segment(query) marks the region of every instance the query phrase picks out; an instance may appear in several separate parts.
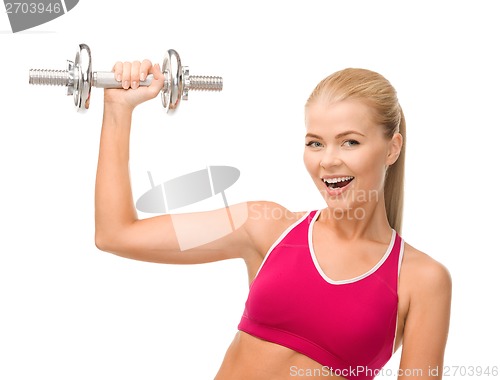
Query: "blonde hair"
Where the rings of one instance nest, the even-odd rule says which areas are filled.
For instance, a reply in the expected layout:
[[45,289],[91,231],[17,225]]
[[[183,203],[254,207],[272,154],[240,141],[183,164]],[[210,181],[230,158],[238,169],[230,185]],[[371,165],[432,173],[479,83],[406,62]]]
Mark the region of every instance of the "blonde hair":
[[390,139],[398,132],[403,136],[403,143],[399,157],[387,170],[384,185],[384,195],[386,212],[389,223],[397,232],[401,234],[404,196],[404,169],[406,138],[406,127],[404,115],[399,103],[396,91],[389,81],[380,74],[366,69],[348,68],[332,74],[321,81],[312,92],[306,103],[306,109],[312,103],[320,99],[329,103],[337,102],[348,99],[362,101],[373,109],[374,121],[383,127],[386,137]]

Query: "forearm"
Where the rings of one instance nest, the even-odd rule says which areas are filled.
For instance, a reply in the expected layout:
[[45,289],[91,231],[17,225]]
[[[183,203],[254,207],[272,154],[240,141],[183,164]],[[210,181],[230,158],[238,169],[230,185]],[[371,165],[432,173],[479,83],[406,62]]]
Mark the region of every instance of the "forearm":
[[129,145],[132,115],[132,109],[119,105],[105,103],[96,178],[95,195],[95,236],[97,246],[109,244],[109,240],[117,237],[119,233],[136,220],[137,216],[133,201],[129,171]]

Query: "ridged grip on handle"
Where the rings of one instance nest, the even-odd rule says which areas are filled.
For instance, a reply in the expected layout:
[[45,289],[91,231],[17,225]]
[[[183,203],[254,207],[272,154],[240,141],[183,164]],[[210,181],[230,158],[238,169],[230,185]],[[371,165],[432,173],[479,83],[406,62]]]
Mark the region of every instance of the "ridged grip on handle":
[[70,82],[70,78],[68,70],[56,70],[34,69],[30,69],[29,74],[29,84],[38,85],[68,86]]
[[[189,76],[187,81],[184,82],[184,86],[190,90],[207,91],[222,91],[223,87],[223,81],[222,77],[214,76]],[[122,86],[121,82],[116,81],[113,72],[93,72],[93,85],[97,88],[121,88]],[[140,86],[150,86],[154,77],[153,74],[149,74],[144,81],[140,81]]]
[[214,76],[189,76],[189,90],[214,91],[222,91],[223,87],[223,81],[222,77]]
[[[57,70],[31,69],[29,72],[29,84],[38,85],[69,86],[71,79],[68,70]],[[199,91],[221,91],[223,88],[223,81],[222,77],[214,76],[189,76],[187,83],[183,84],[190,90]],[[92,85],[97,88],[122,88],[121,82],[116,81],[113,72],[94,72],[92,76]],[[150,86],[154,77],[153,74],[149,74],[144,81],[140,81],[140,86]]]

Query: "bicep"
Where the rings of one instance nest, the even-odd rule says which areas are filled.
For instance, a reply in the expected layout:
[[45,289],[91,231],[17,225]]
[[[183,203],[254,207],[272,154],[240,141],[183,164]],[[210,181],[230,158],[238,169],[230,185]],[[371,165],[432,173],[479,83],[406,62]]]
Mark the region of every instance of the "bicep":
[[246,227],[249,220],[248,213],[249,205],[245,203],[210,211],[193,213],[163,215],[136,221],[113,232],[104,238],[96,241],[98,248],[121,256],[137,260],[161,263],[184,264],[192,264],[209,262],[233,258],[243,257],[247,252],[252,250],[252,241]]
[[[420,274],[413,278],[414,291],[410,299],[410,305],[404,328],[402,353],[400,366],[401,374],[398,379],[420,378],[425,379],[440,379],[443,365],[444,353],[448,334],[451,304],[451,278],[446,268],[434,261],[420,270]],[[436,377],[436,367],[440,373]]]

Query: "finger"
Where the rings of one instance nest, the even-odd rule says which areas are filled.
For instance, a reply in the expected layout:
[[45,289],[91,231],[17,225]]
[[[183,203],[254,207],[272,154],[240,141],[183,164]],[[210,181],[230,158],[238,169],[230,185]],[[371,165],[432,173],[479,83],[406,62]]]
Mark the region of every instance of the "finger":
[[123,64],[122,81],[122,85],[123,89],[127,89],[130,87],[131,67],[131,63],[129,62],[124,62]]
[[164,76],[160,68],[159,64],[155,64],[150,70],[150,71],[153,75],[153,80],[149,88],[153,94],[158,94],[161,89],[163,88],[164,84]]
[[160,68],[159,64],[155,64],[151,69],[150,72],[153,74],[154,80],[159,80],[164,81],[164,76]]
[[152,65],[151,61],[146,59],[147,60],[143,60],[140,66],[140,80],[143,81],[145,80],[152,66]]
[[136,89],[139,87],[140,73],[140,68],[141,64],[139,61],[135,61],[132,63],[131,70],[131,87],[132,89]]
[[122,62],[116,62],[114,66],[112,71],[114,72],[115,76],[115,80],[119,82],[122,80],[123,65]]

